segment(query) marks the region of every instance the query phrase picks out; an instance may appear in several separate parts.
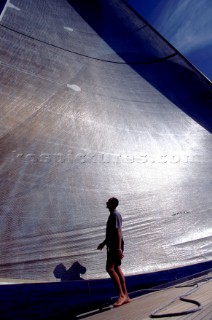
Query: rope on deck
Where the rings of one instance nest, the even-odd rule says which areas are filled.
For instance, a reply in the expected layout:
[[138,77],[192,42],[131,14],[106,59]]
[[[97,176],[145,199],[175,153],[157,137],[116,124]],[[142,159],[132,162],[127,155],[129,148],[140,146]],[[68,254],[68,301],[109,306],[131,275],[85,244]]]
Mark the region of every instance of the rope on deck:
[[[193,288],[184,294],[179,296],[178,296],[171,301],[165,305],[157,309],[150,314],[150,318],[154,318],[173,317],[187,315],[201,310],[202,308],[201,302],[196,301],[196,300],[185,298],[198,290],[200,286],[200,282],[208,282],[212,280],[212,277],[208,277],[206,278],[199,279],[199,281],[191,282],[186,285],[187,284],[183,285],[175,286],[175,288],[191,287]],[[196,305],[198,307],[187,310],[178,312],[162,313],[158,313],[161,311],[165,309],[176,301],[178,300]]]

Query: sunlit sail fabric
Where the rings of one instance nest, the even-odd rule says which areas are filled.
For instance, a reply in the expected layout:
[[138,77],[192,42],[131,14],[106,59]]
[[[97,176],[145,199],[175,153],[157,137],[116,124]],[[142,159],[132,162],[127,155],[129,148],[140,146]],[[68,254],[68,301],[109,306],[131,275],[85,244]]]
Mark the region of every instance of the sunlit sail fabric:
[[[211,199],[211,108],[212,96],[211,83],[191,65],[168,43],[124,2],[120,0],[69,0],[12,0],[6,2],[0,21],[1,116],[0,121],[1,164],[0,263],[0,277],[53,281],[60,278],[62,270],[86,279],[106,278],[105,265],[106,251],[100,252],[95,249],[105,236],[105,225],[108,214],[105,203],[110,196],[118,196],[120,203],[119,208],[123,217],[123,230],[125,241],[125,257],[123,261],[123,269],[126,275],[154,272],[208,261],[212,258]],[[72,269],[77,261],[80,266],[78,271]]]

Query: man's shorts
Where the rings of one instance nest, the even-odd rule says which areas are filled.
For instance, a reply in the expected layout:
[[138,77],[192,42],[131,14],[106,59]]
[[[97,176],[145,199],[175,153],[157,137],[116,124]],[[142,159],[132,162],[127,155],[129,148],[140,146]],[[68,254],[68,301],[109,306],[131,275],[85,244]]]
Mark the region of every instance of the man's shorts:
[[[112,249],[108,247],[107,250],[107,266],[109,262],[110,263],[115,263],[115,265],[120,266],[121,264],[121,260],[118,256],[118,251],[116,248],[115,251],[112,247]],[[123,240],[121,245],[122,249],[122,253],[124,250],[124,242]]]

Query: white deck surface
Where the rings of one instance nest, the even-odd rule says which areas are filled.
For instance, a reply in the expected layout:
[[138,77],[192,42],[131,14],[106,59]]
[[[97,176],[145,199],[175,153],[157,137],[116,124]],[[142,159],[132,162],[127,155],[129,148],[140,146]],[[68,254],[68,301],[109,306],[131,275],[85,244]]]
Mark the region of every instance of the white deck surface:
[[[131,303],[122,306],[118,308],[112,308],[109,310],[91,315],[85,318],[92,320],[145,320],[150,319],[151,314],[160,315],[160,319],[187,320],[212,320],[212,280],[207,276],[178,285],[181,287],[176,286],[160,290],[140,297],[132,300]],[[184,302],[180,300],[180,297],[186,294],[186,299],[191,299],[199,303],[200,307],[192,303]],[[185,315],[180,314],[185,311],[189,313]],[[194,312],[190,313],[189,310],[197,310]],[[86,316],[80,316],[77,318],[81,319]],[[177,316],[170,316],[175,313]],[[191,293],[187,296],[190,291]],[[157,309],[158,311],[154,313]]]

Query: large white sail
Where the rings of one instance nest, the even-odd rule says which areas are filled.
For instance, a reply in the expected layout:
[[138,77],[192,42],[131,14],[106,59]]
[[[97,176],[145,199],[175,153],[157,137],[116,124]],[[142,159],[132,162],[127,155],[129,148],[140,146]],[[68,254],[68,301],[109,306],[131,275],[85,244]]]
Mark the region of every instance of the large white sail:
[[6,2],[0,24],[0,76],[1,126],[0,134],[1,152],[1,180],[0,249],[1,254],[0,277],[5,278],[55,281],[60,278],[61,265],[68,273],[76,261],[87,271],[80,275],[85,279],[106,278],[105,263],[106,253],[97,251],[96,247],[105,236],[105,224],[108,214],[105,203],[110,196],[118,196],[123,219],[123,230],[125,241],[125,257],[123,261],[123,269],[126,275],[155,272],[210,261],[212,256],[211,173],[211,83],[124,2],[119,0],[98,1],[12,0]]

